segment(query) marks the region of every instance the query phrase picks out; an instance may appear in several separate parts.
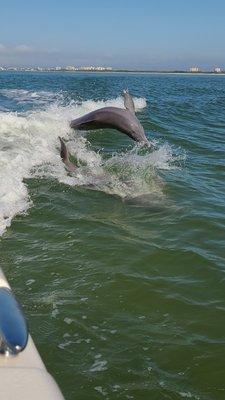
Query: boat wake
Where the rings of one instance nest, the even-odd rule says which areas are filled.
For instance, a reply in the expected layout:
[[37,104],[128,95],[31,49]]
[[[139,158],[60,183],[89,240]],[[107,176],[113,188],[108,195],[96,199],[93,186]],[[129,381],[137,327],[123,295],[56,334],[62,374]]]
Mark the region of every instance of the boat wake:
[[[37,92],[6,89],[0,91],[0,96],[5,97],[14,102],[33,103],[33,109],[25,112],[10,112],[5,109],[0,108],[0,236],[9,227],[14,216],[20,213],[25,213],[32,204],[32,200],[29,196],[28,188],[24,180],[30,178],[39,178],[56,179],[63,184],[85,186],[119,196],[124,199],[155,194],[162,196],[162,181],[156,172],[160,169],[168,169],[173,168],[176,161],[170,146],[165,144],[156,146],[155,150],[151,152],[136,145],[131,149],[121,153],[116,153],[110,158],[103,151],[94,151],[87,139],[85,133],[75,132],[69,127],[69,121],[93,110],[106,106],[112,106],[123,107],[123,101],[122,97],[105,101],[97,101],[89,100],[81,102],[68,101],[62,93],[57,94],[43,91]],[[74,174],[69,176],[60,157],[58,136],[60,136],[67,140],[69,150],[80,166]],[[138,112],[147,105],[144,98],[134,98],[135,106]]]

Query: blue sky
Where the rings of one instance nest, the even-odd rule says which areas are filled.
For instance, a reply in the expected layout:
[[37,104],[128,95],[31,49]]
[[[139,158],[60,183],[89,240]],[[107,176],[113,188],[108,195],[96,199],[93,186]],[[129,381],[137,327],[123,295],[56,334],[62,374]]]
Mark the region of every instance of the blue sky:
[[103,65],[117,67],[169,69],[178,68],[187,68],[193,65],[198,65],[205,69],[217,66],[225,67],[225,1],[193,0],[67,0],[12,0],[2,2],[0,16],[0,65],[39,65],[43,66],[60,65]]

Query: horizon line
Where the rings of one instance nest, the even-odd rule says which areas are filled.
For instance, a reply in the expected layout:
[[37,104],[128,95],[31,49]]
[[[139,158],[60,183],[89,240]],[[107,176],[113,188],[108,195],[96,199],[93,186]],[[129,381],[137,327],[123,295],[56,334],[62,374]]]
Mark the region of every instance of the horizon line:
[[9,71],[22,71],[27,72],[31,71],[43,72],[47,71],[58,72],[62,71],[69,72],[118,72],[122,71],[127,72],[150,72],[155,73],[159,72],[170,73],[189,73],[193,74],[206,73],[213,73],[218,74],[225,73],[225,69],[221,67],[215,67],[215,66],[211,69],[207,69],[196,67],[189,67],[188,69],[178,68],[151,68],[138,67],[134,68],[124,67],[115,67],[98,65],[96,66],[91,65],[89,66],[81,66],[77,67],[73,66],[41,66],[14,66],[12,65],[8,66],[0,66],[0,72]]

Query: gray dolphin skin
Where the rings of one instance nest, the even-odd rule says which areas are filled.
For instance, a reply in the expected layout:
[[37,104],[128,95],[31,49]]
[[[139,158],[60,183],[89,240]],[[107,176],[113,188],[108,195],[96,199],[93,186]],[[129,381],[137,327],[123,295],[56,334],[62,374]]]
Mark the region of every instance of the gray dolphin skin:
[[60,136],[59,139],[61,144],[61,148],[60,155],[69,172],[74,172],[77,168],[69,159],[70,154],[69,153],[67,148],[63,140],[62,140]]
[[126,109],[119,108],[115,107],[105,107],[91,112],[81,117],[74,120],[70,123],[71,128],[79,130],[86,130],[84,131],[93,130],[107,128],[115,129],[127,135],[132,139],[137,142],[141,142],[149,146],[150,145],[145,135],[144,130],[142,126],[136,116],[134,106],[133,100],[128,91],[124,91],[123,95],[124,97],[124,104]]
[[125,108],[131,112],[131,113],[135,114],[135,108],[133,99],[128,90],[124,90],[123,93],[124,100],[124,104]]

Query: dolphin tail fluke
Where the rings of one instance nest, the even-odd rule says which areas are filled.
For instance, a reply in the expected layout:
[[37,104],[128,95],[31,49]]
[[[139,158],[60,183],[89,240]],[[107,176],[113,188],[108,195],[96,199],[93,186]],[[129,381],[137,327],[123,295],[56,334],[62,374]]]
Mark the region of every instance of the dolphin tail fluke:
[[70,162],[69,157],[70,155],[65,143],[64,142],[60,136],[59,138],[61,145],[60,155],[64,164],[65,164],[69,171],[73,172],[76,168],[76,166],[72,163]]
[[130,112],[135,113],[135,108],[133,99],[128,90],[128,89],[124,90],[123,89],[124,104],[125,108],[130,111]]

